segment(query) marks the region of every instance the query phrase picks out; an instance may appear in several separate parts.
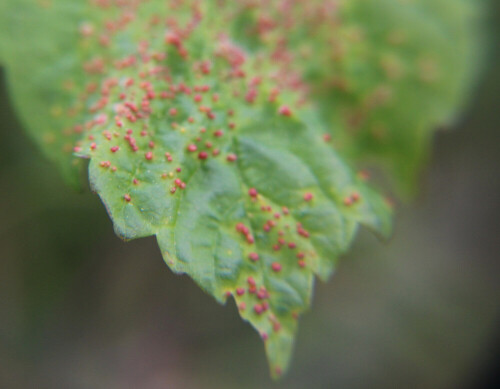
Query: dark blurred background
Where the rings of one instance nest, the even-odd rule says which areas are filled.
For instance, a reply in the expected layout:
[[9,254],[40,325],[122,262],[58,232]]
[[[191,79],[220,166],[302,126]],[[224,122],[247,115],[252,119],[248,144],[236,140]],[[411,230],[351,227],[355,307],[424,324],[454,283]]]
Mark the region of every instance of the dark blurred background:
[[[422,180],[421,193],[413,203],[399,207],[394,238],[383,244],[364,231],[328,285],[318,283],[312,310],[302,318],[290,373],[278,384],[269,379],[263,347],[256,333],[240,320],[233,304],[223,307],[201,291],[189,278],[174,276],[165,265],[153,238],[124,243],[115,236],[108,218],[96,195],[75,193],[65,185],[53,167],[43,159],[22,130],[5,92],[5,73],[0,74],[0,388],[146,388],[190,389],[261,388],[487,388],[499,387],[500,353],[500,149],[499,120],[500,100],[499,43],[492,40],[486,68],[468,109],[454,129],[436,135],[432,163]],[[497,37],[500,33],[497,28],[490,36]]]

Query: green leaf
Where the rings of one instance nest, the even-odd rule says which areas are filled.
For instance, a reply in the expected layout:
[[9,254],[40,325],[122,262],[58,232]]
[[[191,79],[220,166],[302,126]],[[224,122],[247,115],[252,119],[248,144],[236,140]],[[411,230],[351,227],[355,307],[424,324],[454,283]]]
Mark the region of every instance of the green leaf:
[[[462,0],[418,0],[403,2],[396,0],[347,1],[340,17],[344,26],[339,32],[350,37],[349,41],[344,43],[345,53],[328,71],[343,87],[326,90],[321,96],[328,105],[326,109],[334,123],[341,119],[347,131],[335,138],[342,143],[348,153],[359,159],[374,158],[386,166],[405,194],[415,193],[419,174],[428,157],[433,133],[437,128],[451,125],[462,108],[472,86],[480,51],[478,33],[480,1]],[[337,109],[331,110],[332,104]]]
[[278,58],[287,69],[293,69],[301,74],[313,91],[311,97],[317,102],[326,121],[331,124],[328,128],[335,146],[342,154],[359,163],[375,162],[386,168],[404,194],[415,192],[418,175],[428,157],[433,131],[453,122],[463,106],[473,84],[482,50],[480,35],[482,0],[311,0],[282,3],[270,1],[267,7],[241,7],[236,28],[237,35],[246,46],[256,52],[279,53]]
[[[80,38],[79,25],[85,18],[85,1],[43,0],[17,0],[15,1],[3,1],[0,10],[0,60],[7,70],[10,95],[21,114],[20,118],[34,140],[41,145],[45,155],[56,163],[67,181],[74,186],[79,186],[81,182],[79,174],[84,164],[72,154],[74,144],[81,135],[71,131],[76,119],[64,115],[69,109],[75,97],[74,91],[70,90],[70,83],[78,82],[79,86],[84,84],[84,73],[81,66],[82,56],[75,50]],[[79,87],[73,84],[72,89]]]
[[325,281],[335,268],[338,259],[349,247],[360,223],[386,236],[390,233],[390,208],[384,199],[366,186],[341,160],[323,137],[325,131],[311,104],[304,101],[300,89],[281,84],[282,66],[266,57],[249,54],[232,39],[221,9],[212,3],[125,2],[48,0],[40,2],[18,0],[8,3],[1,33],[1,55],[6,65],[12,96],[29,132],[44,151],[73,182],[77,182],[82,158],[87,160],[91,185],[104,202],[118,235],[125,239],[156,235],[165,262],[175,272],[188,274],[220,303],[232,295],[243,318],[252,324],[264,340],[273,377],[281,375],[288,367],[299,315],[309,307],[315,274]]

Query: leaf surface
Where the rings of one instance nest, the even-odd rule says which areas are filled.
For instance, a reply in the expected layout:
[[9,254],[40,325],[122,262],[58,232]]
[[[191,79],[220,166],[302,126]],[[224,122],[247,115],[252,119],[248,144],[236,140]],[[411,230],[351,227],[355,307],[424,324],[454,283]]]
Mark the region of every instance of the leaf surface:
[[312,0],[308,1],[271,2],[264,6],[242,6],[239,10],[238,22],[234,32],[246,46],[255,52],[265,51],[274,55],[284,68],[295,70],[310,87],[310,97],[317,102],[322,116],[330,125],[326,129],[332,137],[332,144],[346,157],[362,165],[375,163],[384,168],[397,184],[400,194],[409,195],[416,192],[418,176],[428,157],[433,133],[436,129],[452,124],[462,108],[473,84],[482,52],[481,39],[482,1],[468,0]]
[[232,296],[242,317],[253,325],[263,338],[273,376],[280,376],[288,366],[299,315],[310,305],[315,274],[326,281],[334,269],[338,259],[348,248],[360,223],[386,236],[390,233],[390,208],[384,199],[365,185],[341,160],[322,135],[326,132],[312,105],[303,99],[303,85],[283,84],[284,69],[273,59],[250,53],[227,33],[228,27],[217,6],[208,2],[111,1],[17,0],[5,4],[0,43],[0,55],[6,67],[13,98],[30,134],[70,181],[77,184],[84,159],[88,159],[89,181],[104,203],[118,233],[124,240],[155,235],[166,263],[176,273],[187,273],[220,303]]

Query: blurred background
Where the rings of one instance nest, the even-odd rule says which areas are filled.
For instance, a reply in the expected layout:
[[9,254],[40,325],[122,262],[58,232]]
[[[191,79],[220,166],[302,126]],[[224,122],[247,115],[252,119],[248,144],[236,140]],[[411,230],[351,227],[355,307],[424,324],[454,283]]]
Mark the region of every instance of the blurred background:
[[[53,167],[46,162],[24,134],[7,97],[4,72],[0,76],[0,388],[143,388],[147,389],[304,388],[476,388],[499,387],[500,353],[500,160],[499,110],[500,94],[499,43],[491,45],[487,66],[467,111],[453,130],[436,135],[432,163],[422,181],[420,196],[411,204],[399,207],[394,238],[386,244],[363,232],[329,284],[317,283],[312,310],[302,317],[290,374],[276,384],[269,377],[262,344],[256,332],[240,320],[232,303],[221,307],[186,277],[174,276],[165,265],[153,238],[124,243],[117,238],[98,197],[89,193],[77,194],[65,185]],[[491,36],[500,36],[499,28]]]

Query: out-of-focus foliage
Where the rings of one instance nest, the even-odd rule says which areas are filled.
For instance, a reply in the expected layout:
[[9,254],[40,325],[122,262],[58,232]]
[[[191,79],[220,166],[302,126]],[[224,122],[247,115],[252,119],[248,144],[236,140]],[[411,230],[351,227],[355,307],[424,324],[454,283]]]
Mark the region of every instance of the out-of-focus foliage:
[[[118,234],[126,239],[156,235],[166,262],[175,272],[188,274],[220,302],[233,295],[241,316],[252,323],[264,339],[273,376],[280,375],[288,365],[298,315],[310,305],[314,273],[325,280],[331,273],[339,256],[348,248],[360,222],[387,235],[390,229],[389,206],[347,168],[330,145],[342,148],[347,156],[364,159],[377,155],[390,163],[400,178],[413,176],[431,129],[454,111],[463,93],[474,34],[455,34],[455,24],[468,24],[471,10],[443,2],[385,2],[300,1],[280,2],[116,1],[21,0],[3,3],[0,58],[4,61],[14,101],[28,130],[49,157],[56,162],[70,182],[79,183],[83,157],[89,159],[90,183],[106,204]],[[464,65],[444,74],[443,69],[461,58]],[[422,43],[438,33],[432,44]]]
[[289,69],[302,75],[300,82],[306,82],[310,91],[309,96],[316,102],[329,129],[335,147],[349,158],[362,164],[375,163],[386,169],[402,195],[409,195],[415,192],[419,173],[427,159],[434,130],[452,123],[460,112],[473,84],[483,52],[482,38],[483,2],[471,0],[325,0],[302,1],[298,0],[282,2],[248,1],[239,16],[235,29],[241,39],[251,50],[272,52],[279,61],[287,62]]

